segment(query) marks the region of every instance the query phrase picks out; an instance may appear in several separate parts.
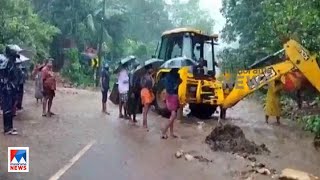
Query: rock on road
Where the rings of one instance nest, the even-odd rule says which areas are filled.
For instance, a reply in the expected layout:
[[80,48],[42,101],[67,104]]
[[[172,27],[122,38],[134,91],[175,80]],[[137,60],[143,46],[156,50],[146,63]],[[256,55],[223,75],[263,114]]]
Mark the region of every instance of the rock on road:
[[[51,176],[64,180],[112,179],[123,180],[148,179],[159,180],[166,179],[171,180],[218,179],[225,180],[237,178],[242,170],[246,168],[248,162],[231,154],[211,151],[204,142],[205,137],[215,124],[215,120],[206,121],[202,129],[197,128],[196,119],[186,119],[184,123],[177,122],[177,131],[181,138],[175,139],[161,140],[159,132],[161,124],[166,120],[151,112],[149,118],[150,131],[147,132],[140,127],[140,121],[138,126],[132,126],[125,120],[117,119],[118,109],[114,104],[109,104],[110,116],[103,115],[100,111],[100,93],[82,90],[59,88],[54,101],[53,110],[57,115],[50,118],[41,117],[41,105],[36,103],[33,97],[32,89],[27,89],[24,102],[24,111],[20,113],[14,121],[14,126],[18,128],[20,136],[12,137],[0,135],[0,180],[48,180]],[[227,113],[233,119],[228,121],[238,125],[244,130],[248,139],[253,140],[258,144],[265,143],[272,152],[270,156],[256,156],[257,159],[280,171],[287,167],[295,168],[319,175],[320,169],[320,154],[314,150],[311,143],[312,139],[311,135],[298,129],[289,120],[279,127],[272,124],[268,125],[264,124],[262,108],[254,102],[246,100],[240,103]],[[7,147],[26,146],[30,148],[30,173],[7,173]],[[214,161],[209,164],[197,161],[187,161],[182,158],[178,159],[174,156],[175,152],[180,149],[205,156]],[[137,120],[142,120],[140,115]]]

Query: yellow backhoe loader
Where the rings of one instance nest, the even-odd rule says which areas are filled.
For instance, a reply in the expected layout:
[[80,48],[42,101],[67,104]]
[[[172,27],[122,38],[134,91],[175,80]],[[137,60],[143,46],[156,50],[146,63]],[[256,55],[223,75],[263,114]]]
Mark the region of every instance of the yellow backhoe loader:
[[[156,97],[154,104],[159,114],[166,116],[169,114],[165,102],[164,76],[173,68],[180,68],[179,74],[182,81],[179,87],[179,98],[182,106],[188,104],[192,114],[197,117],[203,119],[209,118],[215,112],[217,107],[220,107],[220,116],[223,120],[226,116],[226,110],[235,105],[241,100],[247,96],[275,79],[284,79],[292,72],[298,72],[314,86],[320,92],[320,69],[315,55],[310,55],[309,51],[304,48],[297,42],[293,40],[289,40],[278,53],[284,53],[286,58],[275,64],[264,67],[247,69],[238,72],[235,82],[231,84],[226,79],[218,80],[215,77],[215,53],[214,48],[218,39],[218,35],[206,35],[199,30],[186,28],[178,28],[163,33],[160,45],[157,49],[156,54],[153,58],[162,60],[163,64],[157,71],[155,77],[155,83],[154,92]],[[205,74],[199,75],[194,73],[191,67],[196,66],[200,59],[205,59],[207,63],[207,70]],[[298,78],[293,81],[301,81],[301,78]]]

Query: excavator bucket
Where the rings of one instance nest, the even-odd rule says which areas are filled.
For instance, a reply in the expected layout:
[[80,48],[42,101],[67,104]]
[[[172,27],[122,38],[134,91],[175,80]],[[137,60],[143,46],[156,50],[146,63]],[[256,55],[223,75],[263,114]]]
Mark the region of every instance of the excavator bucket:
[[316,55],[310,55],[310,52],[303,47],[297,42],[293,40],[289,40],[284,46],[285,50],[286,50],[286,54],[289,58],[289,59],[295,66],[314,87],[320,92],[320,80],[319,82],[320,74],[320,69],[318,63],[316,59]]

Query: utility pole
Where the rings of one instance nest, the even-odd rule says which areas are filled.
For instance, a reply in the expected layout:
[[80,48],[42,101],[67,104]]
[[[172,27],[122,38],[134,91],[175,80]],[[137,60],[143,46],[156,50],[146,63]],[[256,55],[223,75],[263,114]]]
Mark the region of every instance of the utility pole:
[[106,6],[106,0],[103,0],[103,8],[101,20],[100,34],[98,54],[98,67],[96,71],[96,87],[98,87],[99,86],[100,74],[102,63],[102,47],[104,36],[103,37],[104,33],[104,25]]

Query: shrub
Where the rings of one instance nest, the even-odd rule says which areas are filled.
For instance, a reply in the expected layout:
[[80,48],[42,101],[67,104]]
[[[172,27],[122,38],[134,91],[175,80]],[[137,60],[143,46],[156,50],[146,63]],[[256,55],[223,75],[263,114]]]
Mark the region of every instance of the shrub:
[[305,123],[304,129],[308,131],[310,131],[316,135],[316,136],[320,136],[320,115],[312,115],[310,116],[304,116],[302,119],[303,123],[304,121]]
[[79,60],[80,56],[78,49],[70,49],[64,54],[66,54],[66,58],[68,62],[66,64],[63,68],[62,71],[62,75],[65,79],[66,78],[72,82],[75,86],[90,86],[94,85],[94,70],[91,68],[85,65],[81,65]]

